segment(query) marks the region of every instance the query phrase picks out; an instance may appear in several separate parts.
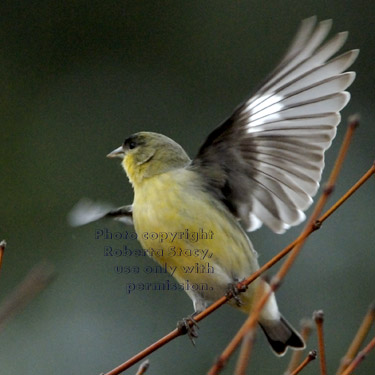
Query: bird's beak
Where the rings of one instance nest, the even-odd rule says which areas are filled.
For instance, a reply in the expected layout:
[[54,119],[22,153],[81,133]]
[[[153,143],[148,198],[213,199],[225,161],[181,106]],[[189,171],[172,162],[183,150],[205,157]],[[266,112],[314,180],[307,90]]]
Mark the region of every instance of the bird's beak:
[[124,151],[122,146],[120,146],[120,147],[116,149],[109,153],[106,157],[111,158],[118,158],[123,159],[125,155]]

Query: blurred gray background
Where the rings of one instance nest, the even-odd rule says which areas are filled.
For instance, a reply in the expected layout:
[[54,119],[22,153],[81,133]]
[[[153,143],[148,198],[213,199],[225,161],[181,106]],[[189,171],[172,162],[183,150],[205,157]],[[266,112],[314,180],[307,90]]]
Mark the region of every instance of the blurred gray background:
[[[316,14],[320,19],[334,18],[333,32],[351,31],[345,49],[360,48],[361,54],[352,69],[357,71],[357,78],[351,88],[352,100],[345,109],[335,142],[327,154],[325,181],[346,129],[345,118],[355,112],[361,113],[361,121],[331,203],[349,188],[371,165],[375,157],[375,89],[374,1],[274,1],[168,1],[2,1],[0,5],[0,48],[1,194],[0,237],[9,241],[0,276],[0,301],[4,300],[34,265],[44,259],[54,264],[57,273],[53,282],[0,331],[1,374],[97,374],[108,371],[174,328],[176,321],[192,312],[191,300],[182,292],[137,292],[127,295],[124,287],[127,282],[166,280],[166,275],[118,275],[113,270],[115,265],[155,265],[149,258],[104,258],[104,246],[139,248],[138,242],[95,240],[95,229],[107,228],[112,231],[132,231],[117,223],[103,222],[80,228],[69,228],[65,216],[82,196],[106,201],[119,205],[132,203],[132,190],[120,166],[104,156],[120,145],[128,135],[143,130],[160,132],[177,140],[193,157],[204,139],[252,90],[278,62],[303,18]],[[312,236],[277,294],[281,310],[294,325],[317,309],[325,310],[325,336],[329,372],[333,374],[374,295],[375,271],[374,179],[372,179]],[[224,307],[200,324],[200,337],[195,348],[186,337],[178,339],[152,355],[150,374],[204,374],[246,317],[230,307]],[[302,228],[294,228],[281,237],[264,228],[250,235],[263,264],[294,238]],[[289,358],[275,358],[260,333],[250,367],[253,374],[282,374]],[[373,352],[355,374],[369,374],[375,370],[375,356]],[[303,374],[317,374],[317,360]],[[317,347],[315,335],[307,346],[309,350]],[[231,360],[224,374],[231,374],[235,361]]]

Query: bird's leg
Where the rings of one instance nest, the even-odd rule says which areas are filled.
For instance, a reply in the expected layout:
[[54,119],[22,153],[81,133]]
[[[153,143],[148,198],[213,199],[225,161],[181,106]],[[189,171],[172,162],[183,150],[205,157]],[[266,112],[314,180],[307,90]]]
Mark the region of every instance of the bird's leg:
[[243,304],[241,300],[240,295],[241,293],[247,290],[247,286],[243,286],[240,288],[239,289],[237,285],[240,281],[237,279],[234,280],[234,281],[228,284],[227,289],[226,297],[228,298],[233,297],[237,305],[237,306],[241,306]]
[[195,316],[199,313],[195,312],[189,316],[184,318],[181,320],[177,322],[177,328],[180,332],[182,334],[187,334],[193,345],[195,345],[195,341],[194,339],[198,338],[198,334],[197,329],[199,329],[198,323],[195,321],[194,316]]

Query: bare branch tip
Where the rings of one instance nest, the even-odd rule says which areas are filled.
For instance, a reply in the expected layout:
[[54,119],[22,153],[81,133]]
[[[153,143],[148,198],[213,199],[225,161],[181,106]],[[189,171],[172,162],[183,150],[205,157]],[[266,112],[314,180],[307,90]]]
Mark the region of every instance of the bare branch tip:
[[355,113],[357,114],[350,115],[348,118],[348,123],[350,127],[354,128],[354,129],[358,127],[360,123],[360,117],[359,113]]
[[311,350],[313,351],[310,351],[308,355],[310,359],[311,360],[315,360],[317,357],[317,351],[315,350]]
[[136,375],[141,375],[145,374],[145,373],[149,367],[150,366],[150,362],[148,359],[141,363],[141,365],[139,367],[138,371],[137,371]]
[[313,316],[314,321],[317,323],[322,323],[324,320],[324,314],[323,310],[316,310],[318,311],[314,311]]
[[3,239],[0,243],[0,246],[4,251],[7,245],[6,241],[4,240]]

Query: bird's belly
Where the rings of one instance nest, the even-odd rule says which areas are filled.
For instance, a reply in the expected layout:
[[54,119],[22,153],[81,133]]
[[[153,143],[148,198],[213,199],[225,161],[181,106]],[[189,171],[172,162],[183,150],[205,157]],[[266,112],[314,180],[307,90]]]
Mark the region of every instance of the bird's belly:
[[138,238],[143,248],[147,250],[157,249],[160,251],[154,252],[153,258],[162,265],[181,283],[197,284],[207,288],[204,293],[205,298],[216,299],[225,293],[228,283],[245,278],[258,268],[256,254],[246,236],[235,220],[229,214],[217,208],[207,193],[200,191],[189,192],[173,184],[174,188],[169,188],[167,192],[156,197],[151,196],[158,191],[163,191],[160,186],[142,197],[135,196],[133,216]]

